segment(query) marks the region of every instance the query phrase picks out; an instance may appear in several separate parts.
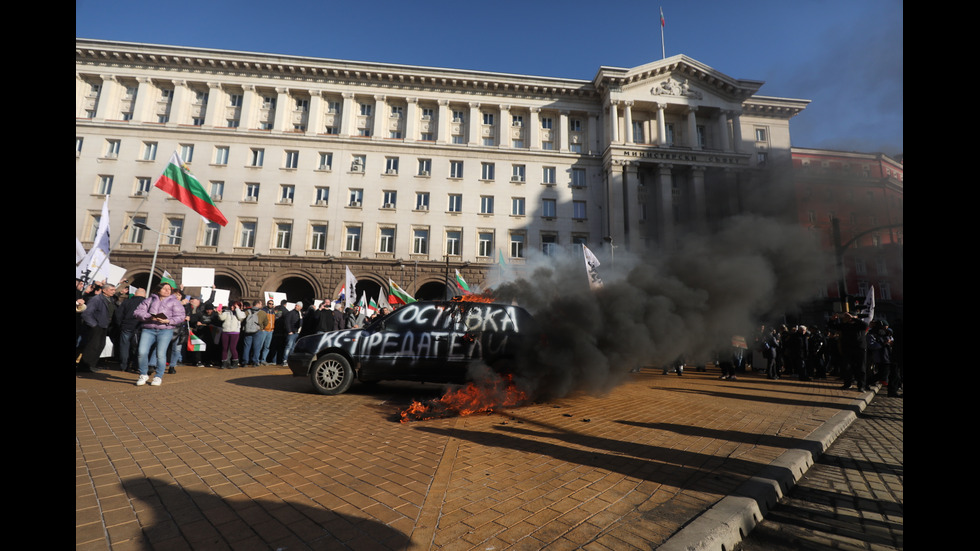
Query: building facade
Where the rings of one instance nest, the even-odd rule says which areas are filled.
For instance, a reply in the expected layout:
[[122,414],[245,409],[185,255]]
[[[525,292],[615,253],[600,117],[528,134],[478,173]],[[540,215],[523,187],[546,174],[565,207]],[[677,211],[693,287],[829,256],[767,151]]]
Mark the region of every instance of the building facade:
[[[875,291],[876,310],[886,318],[901,316],[904,300],[904,243],[903,162],[880,153],[862,153],[794,147],[792,151],[796,213],[799,224],[815,233],[825,251],[833,252],[836,248],[833,231],[833,219],[838,220],[840,245],[844,247],[842,256],[844,292],[849,296],[865,297],[872,287]],[[830,284],[823,296],[836,303],[841,299],[838,284]]]
[[[440,296],[445,290],[445,273],[457,268],[470,283],[480,283],[500,257],[518,266],[532,255],[582,243],[597,251],[609,243],[635,251],[670,249],[684,232],[708,230],[718,219],[745,210],[745,191],[761,182],[769,167],[790,164],[789,119],[804,109],[808,101],[755,95],[763,82],[734,79],[682,55],[630,69],[601,67],[592,81],[264,54],[76,39],[76,233],[87,248],[92,244],[104,200],[108,200],[113,236],[112,263],[126,267],[135,280],[149,272],[152,254],[160,237],[158,266],[177,275],[183,266],[215,267],[220,287],[231,289],[233,297],[258,298],[262,291],[284,290],[300,298],[336,296],[347,265],[368,287],[386,285],[389,277],[418,297]],[[230,222],[223,228],[205,220],[152,186],[176,150]],[[135,228],[133,220],[156,229],[163,237]]]

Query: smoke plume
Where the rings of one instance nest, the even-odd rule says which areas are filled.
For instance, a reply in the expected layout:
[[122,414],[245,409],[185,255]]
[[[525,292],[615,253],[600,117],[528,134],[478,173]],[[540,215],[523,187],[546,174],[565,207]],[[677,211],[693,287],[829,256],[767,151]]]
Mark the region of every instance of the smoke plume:
[[590,290],[581,248],[555,256],[531,256],[522,275],[493,287],[496,301],[518,303],[533,314],[543,334],[543,344],[519,363],[516,382],[537,398],[559,397],[576,390],[602,394],[620,383],[634,367],[666,364],[683,355],[689,362],[702,363],[730,345],[732,335],[744,335],[751,343],[760,322],[792,310],[797,304],[810,299],[829,281],[827,260],[812,238],[801,228],[758,216],[735,216],[714,234],[686,237],[671,254],[652,253],[642,258],[615,250],[614,259],[607,255],[598,270],[604,286]]

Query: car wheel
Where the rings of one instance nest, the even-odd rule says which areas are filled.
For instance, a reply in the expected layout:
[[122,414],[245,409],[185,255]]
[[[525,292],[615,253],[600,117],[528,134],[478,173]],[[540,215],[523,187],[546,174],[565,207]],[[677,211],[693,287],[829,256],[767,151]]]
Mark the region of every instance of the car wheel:
[[318,393],[326,395],[335,395],[345,393],[350,387],[353,380],[353,372],[347,359],[341,355],[333,353],[318,359],[313,366],[310,373],[311,382]]

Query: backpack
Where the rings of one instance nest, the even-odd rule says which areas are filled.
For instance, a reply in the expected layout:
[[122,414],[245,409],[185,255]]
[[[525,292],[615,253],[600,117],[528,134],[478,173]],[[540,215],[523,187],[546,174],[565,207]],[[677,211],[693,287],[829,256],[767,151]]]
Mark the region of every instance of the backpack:
[[258,322],[258,317],[257,312],[252,311],[245,319],[244,324],[244,333],[254,333],[258,332],[261,328]]

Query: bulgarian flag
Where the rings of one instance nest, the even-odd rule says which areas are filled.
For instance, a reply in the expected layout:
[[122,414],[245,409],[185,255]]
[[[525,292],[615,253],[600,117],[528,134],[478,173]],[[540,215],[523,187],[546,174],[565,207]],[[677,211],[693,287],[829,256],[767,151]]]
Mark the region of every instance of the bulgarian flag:
[[176,282],[168,271],[166,269],[161,277],[161,283],[166,283],[170,285],[172,289],[178,289]]
[[367,306],[367,316],[369,317],[374,316],[378,312],[379,308],[374,298],[371,298]]
[[223,226],[227,225],[227,220],[215,205],[209,194],[201,184],[190,172],[188,168],[181,160],[176,150],[172,156],[170,162],[154,186],[161,189],[208,220]]
[[469,295],[473,293],[472,292],[468,285],[459,272],[457,268],[455,271],[456,285],[459,290],[465,295]]
[[388,301],[392,306],[399,305],[406,305],[417,301],[391,280],[389,278],[389,288]]
[[191,331],[189,329],[189,334],[187,342],[187,350],[190,352],[197,352],[206,350],[206,345],[204,341],[198,337]]

